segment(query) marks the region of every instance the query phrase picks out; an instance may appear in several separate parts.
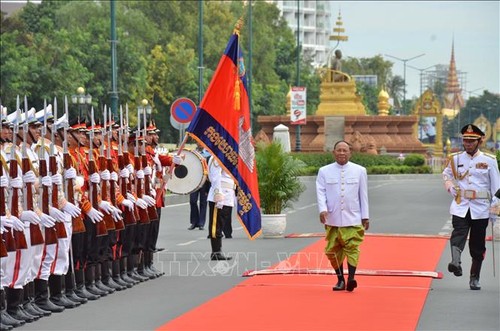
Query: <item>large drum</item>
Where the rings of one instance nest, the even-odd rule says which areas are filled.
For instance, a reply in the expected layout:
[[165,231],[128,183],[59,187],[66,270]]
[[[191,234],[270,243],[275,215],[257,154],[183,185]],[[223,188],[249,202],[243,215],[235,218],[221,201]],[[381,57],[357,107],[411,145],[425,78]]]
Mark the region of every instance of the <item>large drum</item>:
[[[168,190],[177,194],[189,194],[197,190],[203,186],[208,176],[208,167],[205,158],[199,153],[193,150],[183,149],[181,153],[185,155],[185,158],[182,164],[176,166],[173,171],[172,176],[169,180],[167,186]],[[177,154],[177,150],[171,153]]]

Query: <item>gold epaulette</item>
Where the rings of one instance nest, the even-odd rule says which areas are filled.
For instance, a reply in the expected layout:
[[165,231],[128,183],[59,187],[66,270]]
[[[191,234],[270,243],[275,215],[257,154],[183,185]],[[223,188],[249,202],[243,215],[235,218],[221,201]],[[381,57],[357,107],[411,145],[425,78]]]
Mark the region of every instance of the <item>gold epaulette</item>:
[[496,160],[496,155],[489,153],[483,152],[484,155]]

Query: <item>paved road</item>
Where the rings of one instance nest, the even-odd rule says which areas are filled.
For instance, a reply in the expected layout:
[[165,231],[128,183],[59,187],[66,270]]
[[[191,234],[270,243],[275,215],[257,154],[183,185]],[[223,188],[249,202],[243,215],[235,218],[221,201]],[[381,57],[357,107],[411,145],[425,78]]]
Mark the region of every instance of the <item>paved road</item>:
[[[167,275],[65,312],[44,318],[36,322],[22,327],[16,330],[151,330],[222,293],[244,280],[241,275],[245,270],[266,268],[318,240],[318,238],[280,239],[259,239],[249,242],[238,223],[234,221],[234,239],[224,239],[223,250],[236,257],[230,268],[223,270],[215,269],[216,263],[209,261],[209,243],[206,231],[187,231],[189,210],[186,197],[176,197],[163,211],[159,245],[167,249],[158,257]],[[416,176],[369,176],[369,186],[371,221],[370,233],[446,234],[451,232],[451,221],[448,212],[450,198],[444,190],[439,175],[420,175]],[[500,330],[499,314],[500,310],[499,271],[493,279],[491,258],[489,255],[484,264],[481,280],[483,291],[469,291],[467,277],[455,277],[446,272],[446,268],[449,258],[449,247],[447,247],[437,268],[445,274],[444,279],[434,280],[418,325],[418,330]],[[301,198],[288,213],[287,233],[321,232],[322,228],[317,219],[317,209],[314,190],[314,177],[304,177],[303,180],[307,187]],[[466,253],[463,264],[466,271],[471,264]],[[496,241],[496,255],[498,260],[500,242]]]

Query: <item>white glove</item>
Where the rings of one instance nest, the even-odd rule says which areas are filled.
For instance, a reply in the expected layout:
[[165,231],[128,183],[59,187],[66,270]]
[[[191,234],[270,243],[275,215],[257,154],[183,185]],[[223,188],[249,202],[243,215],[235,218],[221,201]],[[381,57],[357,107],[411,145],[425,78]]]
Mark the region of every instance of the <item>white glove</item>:
[[4,235],[3,234],[6,230],[3,225],[1,221],[0,224],[0,235]]
[[4,216],[2,216],[0,217],[2,225],[3,227],[4,225],[7,227],[13,228],[13,229],[18,231],[22,231],[24,230],[24,226],[23,222],[16,217],[11,215],[10,217]]
[[92,223],[101,222],[103,219],[104,215],[99,211],[94,208],[91,208],[87,213],[87,215],[92,222]]
[[110,174],[109,170],[105,169],[107,170],[102,171],[101,174],[101,179],[104,180],[109,181],[110,179]]
[[149,206],[148,205],[143,199],[139,198],[136,200],[136,204],[139,208],[144,209],[145,209]]
[[96,184],[100,183],[100,177],[98,173],[94,173],[92,174],[91,174],[89,178],[91,183],[95,183]]
[[72,167],[71,167],[68,169],[64,170],[64,178],[67,179],[75,179],[77,175],[76,169]]
[[139,179],[143,179],[144,177],[144,171],[142,170],[138,170],[136,173],[136,177]]
[[129,192],[127,192],[127,199],[133,202],[134,203],[136,203],[136,199],[134,195]]
[[177,154],[174,154],[173,157],[173,163],[177,165],[180,165],[181,164],[183,160],[181,156]]
[[[54,226],[56,222],[56,220],[52,217],[46,214],[42,213],[40,216],[41,224],[46,228],[50,228]],[[64,218],[62,221],[64,222]]]
[[21,177],[19,176],[15,178],[12,178],[9,183],[11,188],[21,189],[23,184],[23,181]]
[[143,195],[142,198],[148,205],[149,206],[155,206],[156,202],[153,198],[147,195]]
[[66,203],[62,209],[65,212],[73,217],[77,217],[81,215],[81,209],[73,203],[67,202]]
[[125,199],[122,201],[122,205],[123,205],[131,211],[135,210],[134,209],[134,204],[131,200],[127,199]]
[[54,208],[55,207],[50,206],[49,211],[50,216],[58,222],[64,222],[66,218],[64,213],[58,209]]
[[113,206],[112,205],[112,210],[111,214],[115,221],[116,222],[123,219],[122,215],[122,211],[119,209]]
[[222,209],[223,207],[223,202],[221,201],[216,203],[216,208],[218,209]]
[[36,179],[36,177],[33,171],[31,170],[23,174],[22,178],[24,183],[35,183]]
[[130,174],[129,170],[126,168],[124,168],[120,170],[120,177],[125,178],[129,178]]
[[3,175],[1,176],[0,177],[0,187],[3,188],[7,188],[9,183],[7,177],[8,176]]
[[113,171],[112,173],[111,171],[111,176],[110,178],[111,180],[116,182],[117,180],[118,182],[118,175],[117,173]]
[[129,172],[129,174],[132,174],[134,171],[134,169],[132,165],[131,164],[127,164],[126,168]]
[[37,225],[40,224],[41,220],[39,216],[33,211],[29,210],[24,210],[21,214],[19,218],[20,220],[29,222],[29,223]]
[[457,191],[455,187],[453,186],[451,186],[448,191],[455,199],[456,197],[458,192]]
[[108,202],[104,200],[102,200],[99,204],[99,208],[108,214],[111,214],[113,210],[113,206]]
[[62,185],[62,175],[58,174],[54,174],[56,175],[51,176],[52,183],[58,186]]
[[48,187],[52,186],[52,180],[50,176],[44,176],[43,178],[42,176],[42,181],[41,181],[43,186],[47,186]]
[[217,202],[223,202],[225,197],[223,196],[225,195],[219,192],[217,193],[215,193],[214,197],[214,201]]
[[150,196],[152,196],[155,200],[156,198],[156,190],[155,189],[151,189],[150,192]]
[[158,168],[159,169],[163,168],[162,167],[161,163],[159,159],[159,154],[155,154],[154,158],[153,156],[153,162],[154,160],[155,164]]
[[144,175],[148,176],[146,175],[150,175],[152,174],[152,170],[151,167],[147,166],[143,169]]

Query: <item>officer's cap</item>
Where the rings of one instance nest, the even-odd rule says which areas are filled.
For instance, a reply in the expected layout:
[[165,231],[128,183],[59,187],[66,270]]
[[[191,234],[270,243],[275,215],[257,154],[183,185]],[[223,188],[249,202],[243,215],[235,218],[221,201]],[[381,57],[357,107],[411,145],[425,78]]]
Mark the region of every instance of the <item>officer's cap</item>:
[[485,136],[485,133],[475,125],[473,124],[468,124],[463,127],[461,131],[462,137],[464,139],[480,139]]

